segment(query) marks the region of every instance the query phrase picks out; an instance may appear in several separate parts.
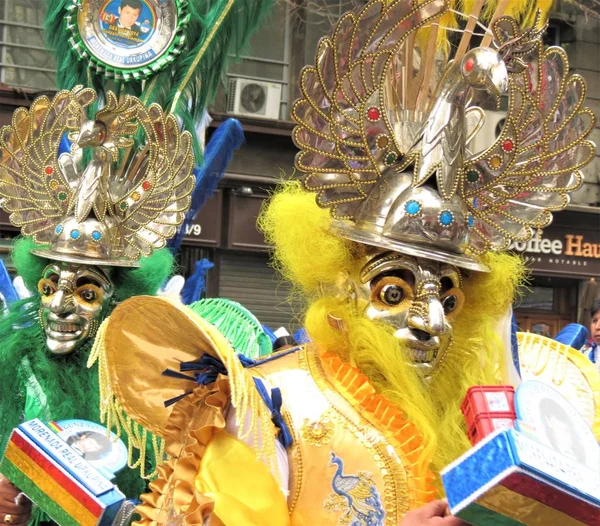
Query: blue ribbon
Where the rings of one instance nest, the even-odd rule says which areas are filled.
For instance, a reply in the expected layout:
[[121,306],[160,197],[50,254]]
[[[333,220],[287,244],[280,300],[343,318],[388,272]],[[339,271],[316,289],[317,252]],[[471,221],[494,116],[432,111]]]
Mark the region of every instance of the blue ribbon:
[[[164,376],[190,381],[192,381],[199,385],[208,385],[215,382],[217,378],[220,374],[227,375],[227,371],[221,361],[213,357],[208,354],[204,354],[198,361],[184,362],[180,364],[180,372],[167,369],[161,374]],[[164,402],[165,407],[172,405],[193,392],[188,390],[186,393],[170,399]],[[189,372],[196,371],[193,376],[183,374],[183,372]]]
[[208,354],[204,354],[198,361],[184,362],[180,364],[180,369],[182,372],[193,371],[201,371],[194,373],[194,380],[199,385],[208,385],[216,381],[219,374],[227,375],[227,370],[220,360]]
[[589,336],[587,328],[582,325],[574,323],[571,323],[561,330],[553,339],[558,342],[579,350],[584,346]]
[[511,348],[512,360],[515,368],[520,378],[521,377],[520,362],[519,357],[518,342],[517,333],[519,330],[515,315],[513,313],[511,323]]
[[[204,354],[198,361],[184,362],[180,364],[180,372],[167,369],[161,375],[194,382],[199,385],[208,385],[215,382],[219,375],[228,375],[227,370],[221,361],[208,354]],[[270,397],[262,381],[254,377],[254,383],[264,403],[271,412],[271,419],[273,423],[279,430],[278,439],[286,449],[292,445],[293,439],[289,429],[281,414],[282,396],[279,388],[273,388]],[[168,408],[193,392],[187,391],[182,394],[165,401],[164,406]],[[255,366],[257,362],[243,355],[237,355],[244,368]],[[185,372],[194,372],[193,376],[182,374]]]
[[280,388],[273,388],[270,396],[263,382],[259,379],[255,377],[253,379],[257,389],[266,406],[271,412],[271,419],[275,427],[279,429],[277,437],[281,444],[287,449],[293,444],[293,439],[289,429],[281,413],[282,399]]

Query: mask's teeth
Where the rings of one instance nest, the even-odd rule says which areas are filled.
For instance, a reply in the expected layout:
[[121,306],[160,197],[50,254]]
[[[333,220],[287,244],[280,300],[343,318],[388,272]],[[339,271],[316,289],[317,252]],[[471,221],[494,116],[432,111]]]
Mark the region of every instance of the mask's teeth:
[[80,328],[78,324],[50,321],[49,324],[51,330],[58,332],[69,333],[73,333],[77,332]]
[[414,349],[412,353],[413,358],[413,362],[418,363],[429,363],[436,359],[438,354],[438,350],[429,351],[425,351],[417,349]]

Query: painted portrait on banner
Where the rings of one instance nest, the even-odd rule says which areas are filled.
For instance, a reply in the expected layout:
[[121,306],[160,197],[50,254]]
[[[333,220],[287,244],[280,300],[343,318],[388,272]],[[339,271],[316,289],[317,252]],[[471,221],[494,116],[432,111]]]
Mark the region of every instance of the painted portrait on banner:
[[157,18],[155,10],[151,3],[144,0],[107,0],[98,13],[101,32],[108,40],[120,47],[131,49],[142,45],[150,38],[155,31]]

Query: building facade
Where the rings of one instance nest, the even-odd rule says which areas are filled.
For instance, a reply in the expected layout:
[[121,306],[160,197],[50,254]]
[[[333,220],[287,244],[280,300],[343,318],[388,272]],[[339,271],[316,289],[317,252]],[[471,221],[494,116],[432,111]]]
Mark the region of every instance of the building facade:
[[[264,201],[280,179],[294,177],[294,158],[296,151],[291,138],[293,125],[290,119],[291,106],[300,91],[297,82],[302,66],[313,62],[318,40],[328,32],[339,15],[363,0],[280,0],[268,21],[252,40],[251,51],[229,69],[223,92],[218,95],[211,112],[213,119],[208,135],[230,116],[238,117],[244,128],[247,141],[236,154],[218,191],[207,203],[186,236],[180,258],[181,272],[189,275],[198,259],[206,258],[215,263],[207,278],[207,295],[227,297],[239,301],[255,313],[262,322],[273,328],[281,326],[294,330],[300,327],[301,304],[288,300],[291,292],[269,265],[268,246],[254,224]],[[596,294],[595,280],[600,277],[600,158],[596,157],[585,173],[585,184],[575,195],[568,211],[558,214],[541,239],[512,247],[525,257],[532,271],[530,287],[514,307],[522,329],[552,335],[567,323],[580,319],[585,322],[590,302]],[[0,0],[0,124],[8,123],[13,110],[32,99],[37,93],[54,89],[54,72],[50,56],[44,49],[41,23],[44,0]],[[565,3],[557,2],[550,23],[547,44],[562,44],[568,52],[572,69],[585,77],[588,87],[588,105],[600,116],[600,18],[587,17]],[[501,115],[490,111],[483,140],[492,142],[501,129]],[[0,214],[1,249],[5,255],[15,230],[10,227],[5,214]],[[600,117],[591,139],[600,145]]]

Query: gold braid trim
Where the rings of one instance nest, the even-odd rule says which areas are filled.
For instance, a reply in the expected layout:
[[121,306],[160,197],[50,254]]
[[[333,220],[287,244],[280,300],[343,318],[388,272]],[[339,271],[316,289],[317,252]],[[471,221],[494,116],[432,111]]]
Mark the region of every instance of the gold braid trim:
[[[113,429],[118,439],[124,434],[127,438],[128,454],[128,467],[132,469],[139,469],[140,476],[145,479],[156,478],[158,466],[165,461],[164,439],[149,432],[130,418],[122,408],[112,390],[105,345],[105,335],[110,321],[108,317],[102,324],[99,329],[86,366],[90,368],[98,361],[98,379],[100,394],[100,415],[101,423],[107,427],[107,434],[109,439],[111,430]],[[148,440],[152,440],[154,463],[157,468],[150,473],[146,473],[147,448]]]
[[[219,375],[218,381],[222,379],[227,381],[229,388],[230,402],[236,411],[236,421],[238,438],[249,444],[256,452],[257,458],[267,465],[278,482],[280,478],[276,452],[277,429],[272,422],[270,411],[264,402],[255,386],[252,374],[244,368],[235,351],[226,341],[218,330],[193,312],[186,309],[185,313],[196,324],[200,326],[211,341],[210,353],[221,361],[227,371],[227,376]],[[88,368],[98,362],[100,397],[100,421],[119,437],[124,433],[128,438],[129,459],[128,464],[131,469],[139,468],[141,476],[145,478],[152,478],[156,476],[156,472],[145,474],[146,446],[148,440],[152,440],[157,468],[165,459],[165,447],[163,439],[153,434],[133,420],[126,412],[113,391],[105,340],[111,318],[107,318],[100,326],[88,360]],[[210,394],[211,386],[207,386],[206,393]],[[175,403],[173,414],[180,402]],[[133,459],[137,449],[137,460]],[[197,386],[194,391],[199,391]]]

